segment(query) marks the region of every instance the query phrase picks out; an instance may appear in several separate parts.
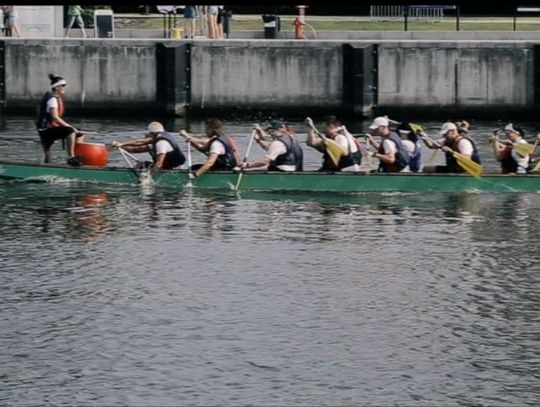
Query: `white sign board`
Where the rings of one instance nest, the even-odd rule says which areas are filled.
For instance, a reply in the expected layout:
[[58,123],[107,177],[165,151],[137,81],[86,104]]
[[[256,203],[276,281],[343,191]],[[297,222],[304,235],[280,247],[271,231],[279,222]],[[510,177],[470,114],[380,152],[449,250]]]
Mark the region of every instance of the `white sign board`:
[[21,37],[26,38],[36,37],[43,38],[63,37],[63,6],[21,6],[15,5],[16,21],[21,32]]
[[95,38],[114,38],[114,19],[112,10],[109,9],[99,10],[94,10],[94,14]]

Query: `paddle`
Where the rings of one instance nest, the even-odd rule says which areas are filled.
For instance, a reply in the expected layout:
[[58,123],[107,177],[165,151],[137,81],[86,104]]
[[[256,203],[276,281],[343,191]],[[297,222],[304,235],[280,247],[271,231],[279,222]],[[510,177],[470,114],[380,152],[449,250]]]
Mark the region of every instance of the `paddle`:
[[427,139],[444,151],[449,153],[453,155],[459,165],[468,173],[472,176],[476,178],[480,179],[483,171],[483,167],[466,156],[462,154],[457,152],[446,146],[441,146],[430,137],[423,132],[422,137]]
[[195,177],[192,170],[192,166],[191,147],[191,142],[187,140],[187,147],[188,175],[188,182],[185,186],[191,187],[192,185],[192,181]]
[[[249,153],[256,133],[256,129],[253,129],[251,134],[249,143],[244,157],[242,163],[246,163],[248,159]],[[240,185],[242,181],[244,172],[242,167],[241,167],[234,190],[235,192],[239,190]]]
[[372,160],[370,151],[369,146],[369,140],[366,134],[365,139],[365,148],[367,159],[367,164],[368,168],[366,171],[367,174],[369,174],[372,170],[373,169],[372,164]]
[[116,147],[126,162],[133,173],[137,178],[138,181],[142,184],[146,183],[151,182],[152,178],[148,171],[144,171],[138,172],[136,167],[129,161],[128,157],[134,161],[138,163],[145,163],[139,160],[132,154],[128,152],[121,147]]
[[536,143],[532,145],[527,143],[512,143],[511,141],[507,140],[503,140],[496,138],[495,139],[495,140],[502,144],[511,145],[512,147],[519,155],[524,156],[530,155],[534,152],[536,145],[537,141]]
[[[410,125],[412,130],[416,133],[421,133],[424,131],[421,125],[419,124],[409,122],[409,126]],[[401,122],[393,120],[388,118],[388,116],[385,116],[389,123],[396,124],[400,124]]]
[[[532,158],[532,154],[533,155],[536,148],[540,142],[540,134],[537,134],[537,139],[536,139],[531,152],[530,154]],[[532,169],[531,172],[535,172],[540,170],[540,159]]]
[[319,132],[314,125],[311,118],[307,117],[306,120],[306,124],[322,139],[330,158],[336,167],[338,167],[341,157],[346,154],[343,151],[341,146],[335,141],[328,138]]

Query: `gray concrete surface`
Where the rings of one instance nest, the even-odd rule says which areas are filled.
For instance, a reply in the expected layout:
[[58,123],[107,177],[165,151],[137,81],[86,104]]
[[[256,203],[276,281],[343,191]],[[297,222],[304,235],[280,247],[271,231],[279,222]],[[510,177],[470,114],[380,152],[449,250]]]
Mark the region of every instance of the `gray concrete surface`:
[[[376,40],[351,40],[301,41],[252,39],[248,40],[191,40],[191,109],[304,109],[324,108],[332,110],[343,108],[343,44],[369,45],[375,43],[379,45],[378,82],[378,108],[427,108],[448,111],[455,109],[480,108],[504,111],[534,108],[535,66],[532,41],[494,41]],[[160,111],[156,89],[157,77],[156,46],[162,39],[133,39],[87,40],[65,39],[50,40],[6,39],[5,43],[5,104],[8,109],[34,109],[49,84],[47,74],[51,72],[64,76],[69,84],[67,96],[68,107],[88,111],[92,110],[121,111],[142,109]],[[172,45],[187,42],[175,40],[167,40]],[[170,82],[171,88],[180,85]]]

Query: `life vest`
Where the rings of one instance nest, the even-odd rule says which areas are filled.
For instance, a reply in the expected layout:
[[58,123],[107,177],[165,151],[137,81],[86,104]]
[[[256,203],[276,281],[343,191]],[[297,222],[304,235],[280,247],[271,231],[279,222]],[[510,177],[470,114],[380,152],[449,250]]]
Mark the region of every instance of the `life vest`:
[[58,117],[63,117],[65,110],[65,106],[63,101],[61,97],[54,96],[52,92],[49,91],[44,94],[38,110],[38,118],[36,124],[38,130],[44,130],[48,128],[57,127],[62,127],[57,121],[53,119],[51,114],[48,112],[47,107],[48,101],[52,98],[57,97],[58,106],[57,113]]
[[[387,164],[381,161],[380,162],[379,171],[384,172],[398,172],[404,169],[408,165],[410,164],[410,159],[408,154],[405,148],[402,143],[401,139],[395,132],[390,132],[385,138],[395,143],[397,151],[395,154],[395,162],[392,164]],[[379,154],[385,154],[384,148],[383,144],[385,139],[383,137],[383,141],[381,141],[378,151]]]
[[283,143],[286,148],[286,152],[276,157],[275,161],[270,164],[268,170],[271,171],[281,171],[277,166],[286,165],[295,166],[295,171],[303,171],[303,151],[299,144],[289,135],[284,135],[276,140]]
[[211,137],[215,137],[215,141],[222,143],[225,149],[225,155],[219,155],[214,165],[211,169],[214,170],[225,170],[232,169],[238,165],[241,160],[240,160],[235,140],[232,136],[226,135],[222,133],[216,133]]
[[185,163],[186,159],[184,155],[180,149],[174,137],[171,135],[165,133],[161,133],[155,140],[151,146],[150,153],[155,161],[156,156],[156,152],[155,147],[157,142],[161,140],[166,140],[172,146],[173,150],[167,153],[164,160],[162,168],[166,170],[174,168],[179,166]]
[[519,168],[523,168],[526,172],[530,172],[532,169],[532,157],[530,154],[526,167],[520,166],[519,162],[515,158],[512,154],[512,146],[507,146],[504,152],[504,156],[501,161],[501,171],[503,174],[512,173],[517,173]]
[[[471,160],[481,165],[481,162],[477,148],[473,140],[468,137],[459,136],[454,142],[451,147],[452,150],[460,153],[457,147],[462,138],[470,141],[473,147],[473,152],[471,156]],[[449,171],[453,173],[462,173],[466,171],[459,165],[457,161],[451,153],[445,151],[446,157],[446,165]]]
[[[346,137],[348,144],[347,151],[348,149],[348,155],[342,155],[339,162],[337,168],[334,164],[327,151],[325,150],[323,154],[323,159],[322,170],[333,171],[340,170],[352,166],[356,164],[360,165],[362,160],[362,155],[360,149],[352,136],[349,137],[346,131],[341,127],[337,132],[337,134],[340,134]],[[356,147],[356,151],[352,152],[351,143]]]

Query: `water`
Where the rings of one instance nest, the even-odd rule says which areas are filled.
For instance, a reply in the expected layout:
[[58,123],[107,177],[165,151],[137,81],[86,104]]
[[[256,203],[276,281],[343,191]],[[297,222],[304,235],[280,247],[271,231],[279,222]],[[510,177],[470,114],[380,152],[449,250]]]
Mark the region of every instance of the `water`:
[[[409,405],[538,405],[540,401],[539,274],[540,194],[364,194],[340,196],[320,194],[232,194],[62,182],[44,184],[4,182],[0,184],[0,341],[0,403],[12,405]],[[29,140],[1,142],[1,156],[41,158],[40,146]],[[86,128],[104,131],[116,127],[130,138],[146,121],[86,121]],[[24,133],[29,119],[8,120],[5,131]],[[238,122],[231,127],[247,136],[239,139],[243,152],[252,123]],[[307,165],[317,167],[320,156],[308,153]],[[478,133],[474,135],[486,158],[489,151]],[[490,129],[490,123],[477,123],[476,128]],[[56,149],[58,160],[65,159],[62,150]],[[112,142],[113,135],[104,135],[104,142]],[[191,126],[202,130],[200,121]]]

